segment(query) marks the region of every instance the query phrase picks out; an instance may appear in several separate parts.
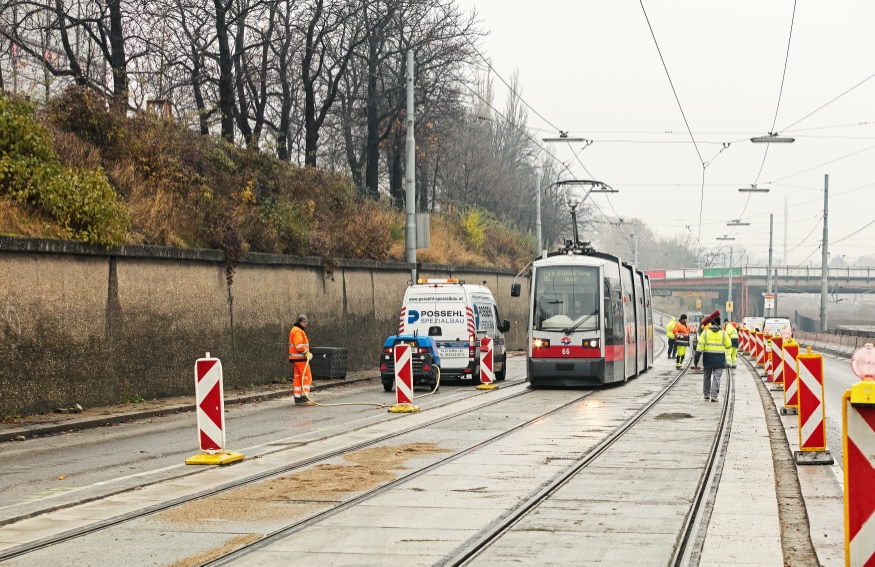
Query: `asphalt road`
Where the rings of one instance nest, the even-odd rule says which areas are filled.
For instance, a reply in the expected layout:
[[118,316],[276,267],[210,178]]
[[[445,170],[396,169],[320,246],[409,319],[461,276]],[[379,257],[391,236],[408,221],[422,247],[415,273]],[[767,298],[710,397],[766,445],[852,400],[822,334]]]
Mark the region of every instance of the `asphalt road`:
[[[0,447],[0,520],[83,499],[103,496],[132,487],[205,470],[183,465],[186,458],[198,453],[195,412],[180,414],[61,435],[3,443]],[[226,407],[227,448],[242,452],[249,458],[398,417],[374,406],[312,407],[295,407],[291,397]],[[393,404],[395,393],[385,393],[378,379],[317,393],[312,398],[322,402],[372,401],[387,404]],[[424,409],[481,393],[469,384],[444,384],[438,393],[416,402]],[[525,379],[525,357],[517,356],[508,360],[507,383]],[[428,392],[418,389],[417,395]]]

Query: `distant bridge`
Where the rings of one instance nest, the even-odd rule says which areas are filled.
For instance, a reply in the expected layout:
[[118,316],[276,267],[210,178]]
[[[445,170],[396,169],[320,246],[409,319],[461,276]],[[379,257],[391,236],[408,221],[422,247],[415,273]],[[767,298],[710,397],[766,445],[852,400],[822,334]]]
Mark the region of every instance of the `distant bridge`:
[[[701,269],[680,269],[650,270],[646,272],[650,277],[653,294],[659,296],[692,294],[700,291],[704,296],[724,302],[728,299],[729,268],[705,268]],[[736,304],[735,317],[762,316],[764,309],[764,299],[762,295],[767,289],[768,268],[759,265],[732,268],[733,299]],[[776,314],[778,310],[780,293],[818,293],[821,288],[822,267],[773,266],[773,289],[776,293]],[[875,268],[844,267],[828,269],[829,293],[863,293],[875,290]]]

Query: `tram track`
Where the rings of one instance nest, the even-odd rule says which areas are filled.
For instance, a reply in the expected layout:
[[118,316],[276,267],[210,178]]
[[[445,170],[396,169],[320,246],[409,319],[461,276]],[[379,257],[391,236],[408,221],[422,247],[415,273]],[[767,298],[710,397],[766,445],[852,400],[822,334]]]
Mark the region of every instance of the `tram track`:
[[[42,549],[79,538],[135,520],[149,516],[192,502],[203,499],[244,486],[266,480],[356,451],[454,419],[535,392],[531,389],[525,389],[496,400],[488,401],[473,407],[444,416],[410,427],[338,449],[318,454],[263,473],[253,475],[212,488],[174,499],[76,529],[19,546],[0,552],[0,562],[20,557]],[[305,444],[323,441],[348,433],[344,432],[316,439]],[[525,384],[526,380],[517,380],[504,383],[504,388]],[[429,409],[435,409],[455,402],[448,402]]]
[[[242,546],[231,552],[203,564],[210,567],[216,567],[228,565],[249,554],[255,552],[331,517],[439,468],[538,422],[597,393],[602,390],[593,390],[566,403],[464,450],[460,451],[409,474],[383,485],[377,487],[339,505],[296,522],[275,531],[254,542]],[[584,459],[593,460],[613,442],[612,438],[618,438],[653,407],[685,374],[689,367],[689,363],[673,380],[642,409],[589,451]],[[666,345],[663,340],[662,348],[655,357],[661,356],[665,351]],[[540,493],[526,502],[536,499]],[[450,562],[449,565],[460,564]]]
[[[730,370],[717,429],[704,467],[695,491],[689,511],[685,518],[668,565],[672,567],[694,567],[698,566],[711,513],[719,484],[729,440],[734,403],[734,375]],[[644,407],[599,444],[530,498],[519,505],[500,520],[440,564],[448,566],[466,565],[497,541],[510,529],[564,486],[582,470],[594,462],[660,402],[689,371],[689,363],[681,373]]]
[[[0,552],[0,561],[18,558],[42,549],[87,536],[129,522],[247,485],[263,481],[396,438],[535,392],[532,388],[525,390],[407,428],[335,450],[326,452],[268,471],[116,517]],[[329,517],[339,513],[451,462],[540,421],[603,390],[591,390],[533,418],[422,468],[357,496],[328,509],[280,528],[255,541],[205,563],[205,565],[225,565]],[[663,391],[632,419],[639,419],[687,372],[687,367]],[[666,342],[662,340],[662,348],[656,356],[660,356],[665,352]],[[525,381],[509,381],[505,386],[517,385]],[[627,421],[621,427],[625,430],[632,425]]]

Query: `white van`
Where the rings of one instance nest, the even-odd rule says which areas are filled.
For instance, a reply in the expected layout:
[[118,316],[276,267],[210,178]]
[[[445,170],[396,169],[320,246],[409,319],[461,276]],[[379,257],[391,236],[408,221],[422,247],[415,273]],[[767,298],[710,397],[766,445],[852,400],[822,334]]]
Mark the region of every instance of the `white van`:
[[405,293],[400,317],[399,334],[429,336],[434,338],[438,351],[442,379],[466,379],[479,382],[479,341],[486,335],[494,340],[494,367],[496,380],[504,380],[506,373],[506,345],[503,333],[509,331],[510,325],[508,321],[500,319],[498,308],[491,292],[486,286],[467,284],[456,279],[419,279],[416,284],[409,286]]
[[742,322],[746,326],[748,330],[753,331],[758,329],[762,332],[765,321],[765,319],[760,317],[745,317]]
[[786,318],[766,318],[764,323],[763,332],[770,336],[776,334],[782,334],[783,329],[787,328],[791,329],[792,334],[792,326],[790,320]]

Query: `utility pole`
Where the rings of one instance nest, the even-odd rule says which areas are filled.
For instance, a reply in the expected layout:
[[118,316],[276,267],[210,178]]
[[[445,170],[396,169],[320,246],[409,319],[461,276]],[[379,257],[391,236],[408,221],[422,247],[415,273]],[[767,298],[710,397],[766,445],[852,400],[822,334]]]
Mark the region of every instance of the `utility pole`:
[[635,235],[629,235],[634,239],[633,252],[634,257],[633,264],[637,267],[639,263],[638,250],[638,241],[641,236]]
[[536,208],[536,221],[537,251],[537,257],[542,256],[543,247],[542,234],[541,211],[541,195],[540,191],[541,181],[541,169],[537,167],[535,175]]
[[[730,245],[730,254],[728,284],[728,302],[732,302],[732,284],[733,256],[733,249]],[[726,320],[727,322],[731,321],[732,312],[728,311],[726,313]]]
[[416,228],[415,203],[416,199],[415,182],[415,149],[414,126],[414,53],[410,49],[407,53],[407,75],[406,79],[407,99],[406,119],[407,123],[406,150],[406,260],[415,266],[411,269],[412,282],[416,283]]
[[784,195],[784,266],[790,266],[790,261],[787,257],[787,229],[790,225],[790,195]]
[[[770,214],[770,229],[769,244],[768,263],[767,286],[767,293],[771,294],[773,289],[772,277],[773,261],[773,214]],[[768,309],[768,315],[773,315],[772,309]]]
[[820,311],[820,332],[825,333],[828,325],[827,314],[828,286],[828,185],[829,177],[826,173],[824,183],[823,231],[822,250],[821,300]]

